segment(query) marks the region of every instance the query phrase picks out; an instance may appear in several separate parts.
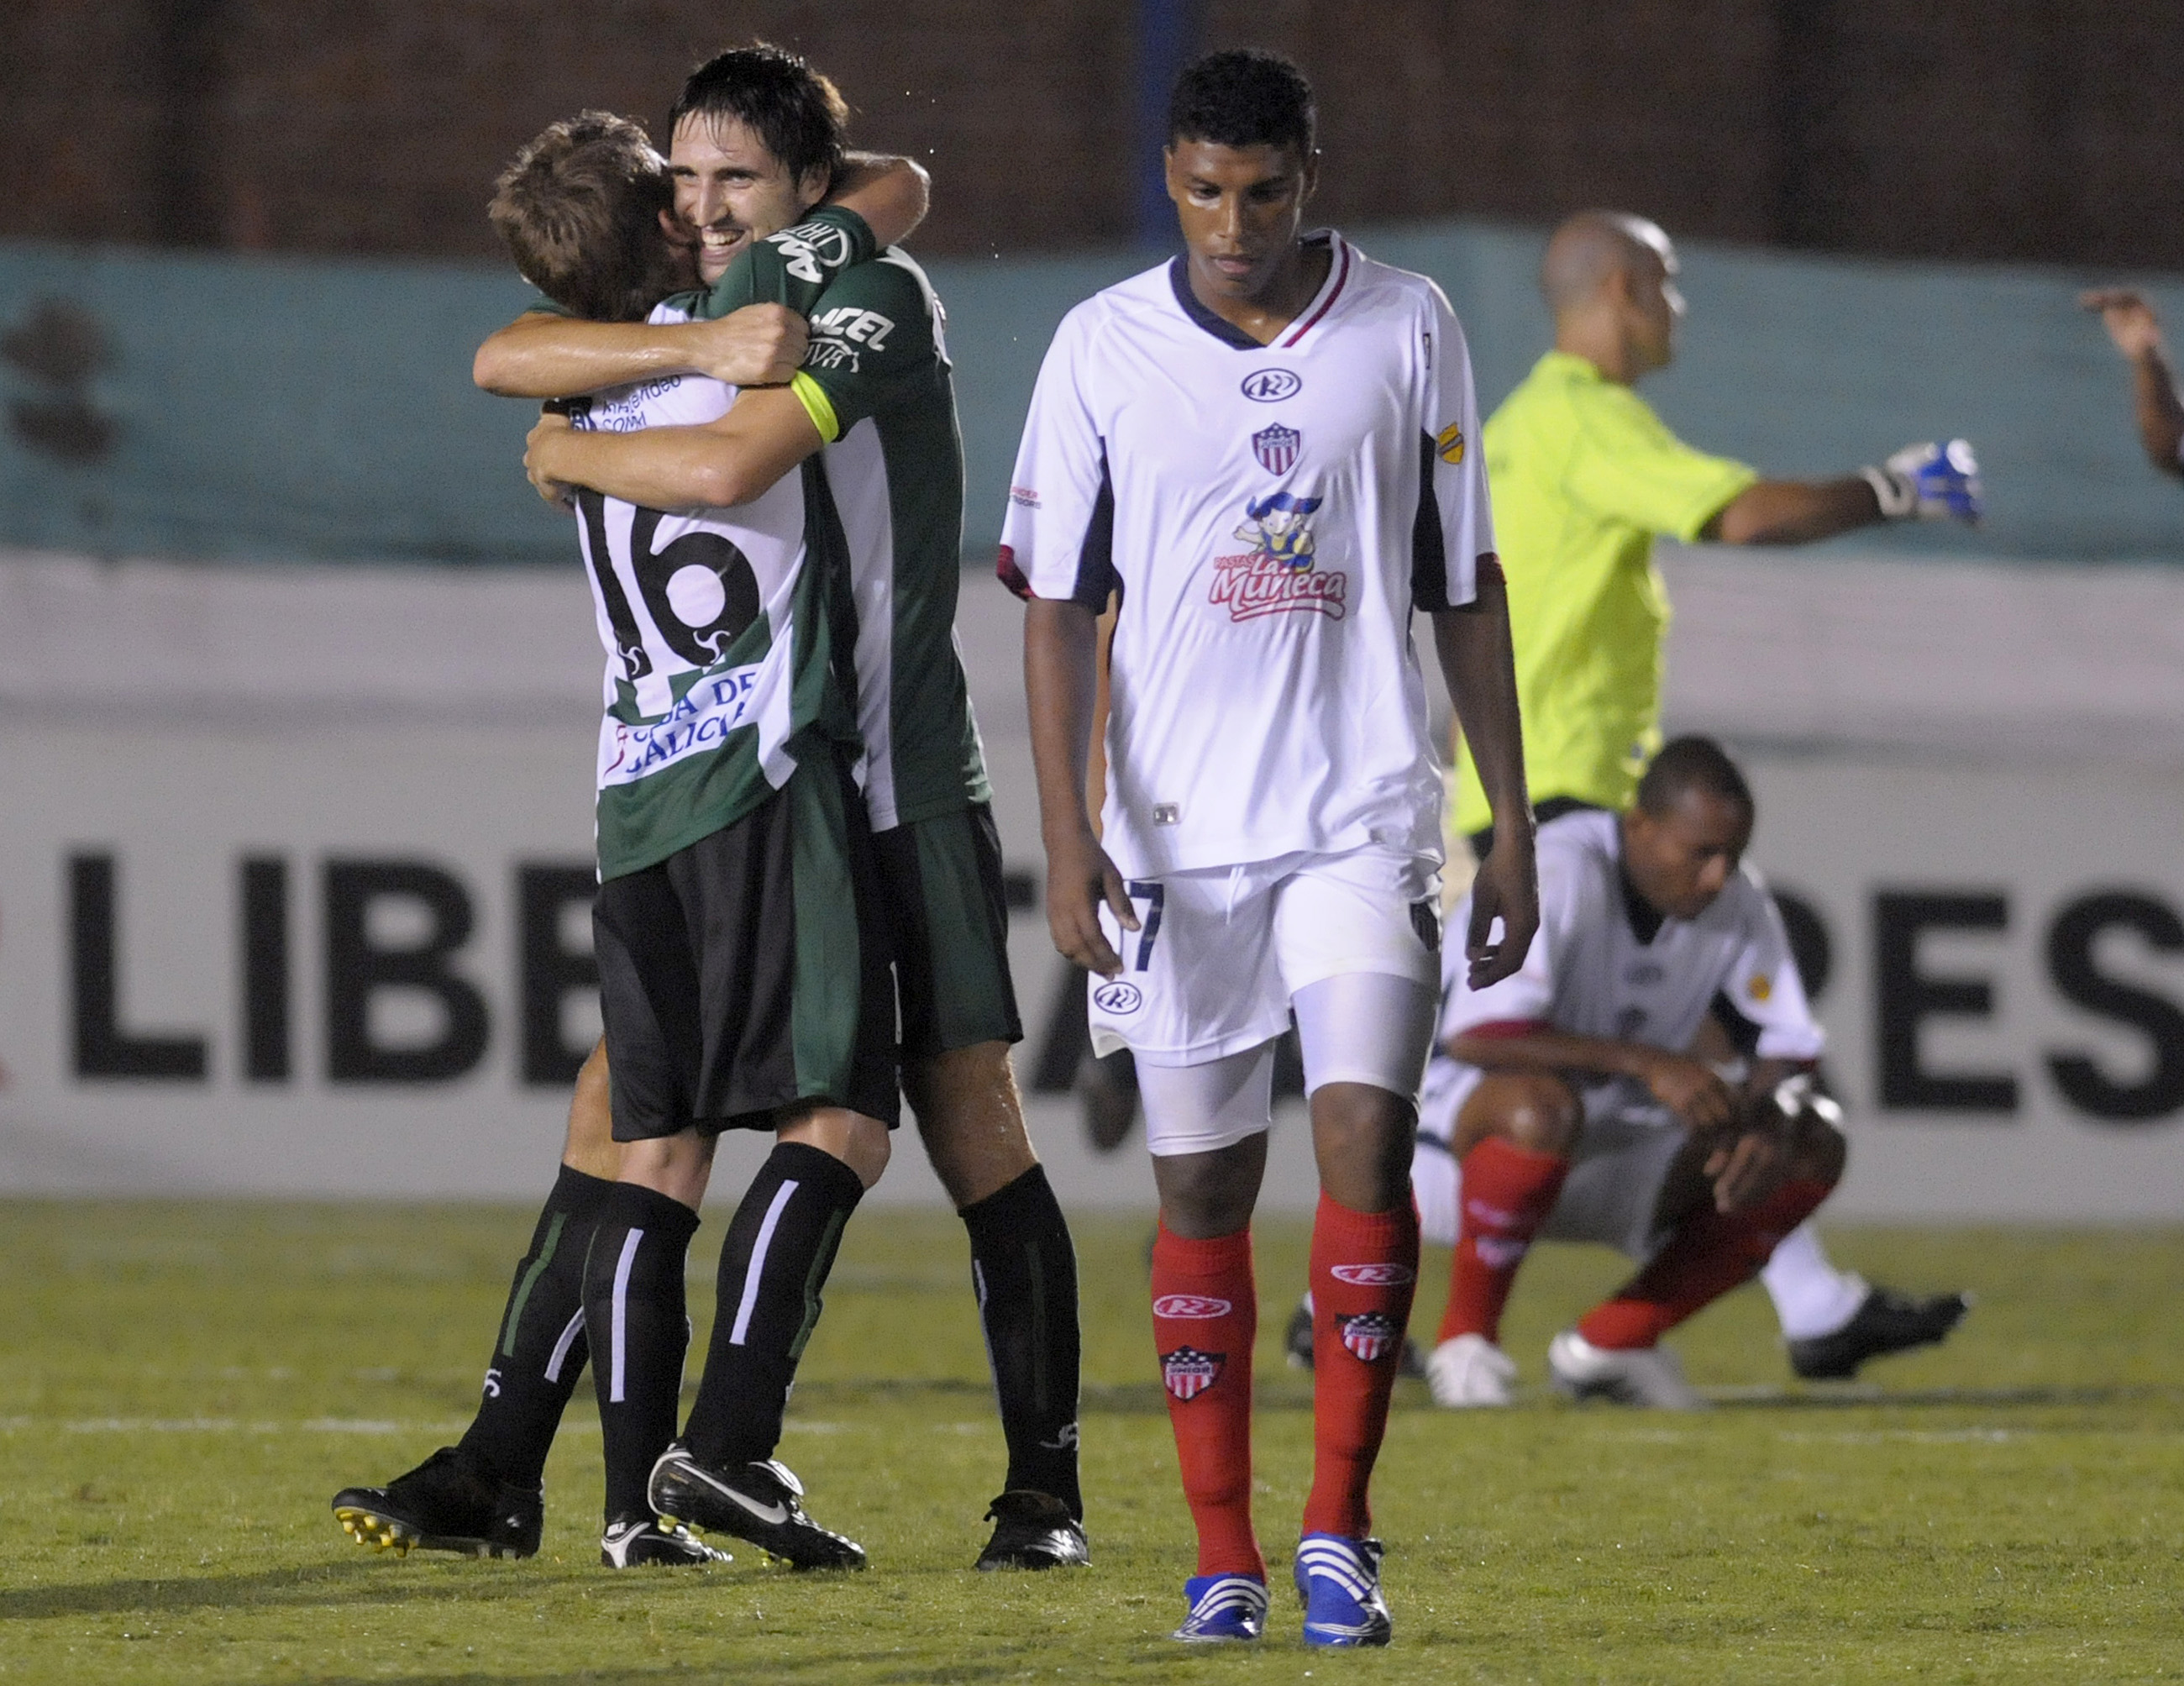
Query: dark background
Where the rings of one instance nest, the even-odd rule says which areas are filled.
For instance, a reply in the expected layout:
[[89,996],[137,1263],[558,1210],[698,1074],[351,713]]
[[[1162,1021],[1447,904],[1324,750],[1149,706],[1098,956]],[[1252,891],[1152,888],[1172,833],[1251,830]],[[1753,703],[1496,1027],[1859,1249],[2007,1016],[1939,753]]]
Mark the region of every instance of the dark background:
[[800,47],[838,79],[858,109],[861,141],[926,160],[939,189],[919,248],[937,254],[1010,254],[1113,245],[1137,227],[1140,68],[1165,85],[1158,37],[1201,45],[1265,44],[1295,54],[1320,87],[1327,165],[1321,213],[1351,225],[1463,212],[1541,223],[1590,204],[1646,211],[1678,234],[1829,252],[2184,268],[2184,155],[2174,142],[2184,94],[2184,5],[2059,0],[1381,0],[1342,6],[1294,0],[849,0],[729,5],[689,0],[11,0],[0,58],[0,237],[318,253],[497,258],[481,209],[497,165],[548,120],[599,104],[657,123],[688,65],[716,47],[760,35]]

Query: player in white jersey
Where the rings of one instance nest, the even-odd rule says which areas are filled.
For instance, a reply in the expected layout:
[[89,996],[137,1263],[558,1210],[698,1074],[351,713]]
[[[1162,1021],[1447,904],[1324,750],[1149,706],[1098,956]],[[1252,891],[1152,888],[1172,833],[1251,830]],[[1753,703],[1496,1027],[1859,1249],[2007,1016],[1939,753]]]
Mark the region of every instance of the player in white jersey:
[[[1561,1390],[1680,1410],[1702,1404],[1659,1336],[1761,1270],[1776,1244],[1813,1213],[1840,1178],[1847,1149],[1811,1075],[1823,1049],[1775,903],[1742,857],[1753,829],[1753,799],[1740,772],[1712,740],[1685,737],[1663,746],[1627,812],[1578,811],[1540,826],[1540,930],[1522,970],[1485,989],[1451,974],[1424,1090],[1414,1182],[1426,1235],[1455,1247],[1449,1309],[1427,1371],[1437,1402],[1451,1405],[1507,1404],[1515,1367],[1496,1343],[1501,1312],[1530,1242],[1540,1237],[1602,1242],[1641,1261],[1638,1275],[1550,1345],[1550,1372]],[[1754,1032],[1752,1062],[1736,1085],[1686,1052],[1722,1001]]]
[[[1412,631],[1414,610],[1429,613],[1445,674],[1510,828],[1482,868],[1466,961],[1482,985],[1519,964],[1536,917],[1510,656],[1462,332],[1432,282],[1371,261],[1337,234],[1300,232],[1316,170],[1311,90],[1294,65],[1268,53],[1215,53],[1185,70],[1172,99],[1167,167],[1186,254],[1081,304],[1061,326],[1041,371],[1013,478],[1000,571],[1027,595],[1026,671],[1056,945],[1089,971],[1095,1047],[1135,1053],[1162,1213],[1151,1264],[1155,1333],[1200,1551],[1181,1639],[1256,1639],[1266,1612],[1265,1567],[1251,1522],[1249,1437],[1255,1309],[1249,1223],[1264,1168],[1273,1041],[1297,1014],[1323,1192],[1313,1236],[1312,1282],[1327,1353],[1315,1378],[1316,1468],[1295,1567],[1310,1644],[1385,1644],[1390,1632],[1366,1500],[1416,1276],[1418,1232],[1407,1186],[1416,1092],[1434,1016],[1440,790]],[[1096,838],[1084,804],[1097,613],[1116,589],[1103,833]]]

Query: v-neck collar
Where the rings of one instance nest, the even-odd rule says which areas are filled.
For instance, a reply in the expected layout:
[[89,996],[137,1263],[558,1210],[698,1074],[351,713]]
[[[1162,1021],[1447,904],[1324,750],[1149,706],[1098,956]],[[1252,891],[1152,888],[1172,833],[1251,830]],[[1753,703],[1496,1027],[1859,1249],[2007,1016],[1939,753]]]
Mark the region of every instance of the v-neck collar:
[[1616,869],[1619,889],[1624,902],[1625,918],[1634,936],[1641,946],[1648,947],[1667,922],[1667,916],[1646,900],[1630,879],[1624,859],[1618,827],[1616,853]]
[[1347,244],[1331,229],[1312,231],[1301,237],[1304,244],[1328,243],[1331,251],[1327,276],[1308,305],[1271,341],[1264,344],[1204,304],[1190,288],[1187,254],[1178,254],[1168,265],[1172,288],[1178,306],[1194,324],[1233,349],[1256,351],[1294,349],[1332,307],[1346,284],[1352,262]]

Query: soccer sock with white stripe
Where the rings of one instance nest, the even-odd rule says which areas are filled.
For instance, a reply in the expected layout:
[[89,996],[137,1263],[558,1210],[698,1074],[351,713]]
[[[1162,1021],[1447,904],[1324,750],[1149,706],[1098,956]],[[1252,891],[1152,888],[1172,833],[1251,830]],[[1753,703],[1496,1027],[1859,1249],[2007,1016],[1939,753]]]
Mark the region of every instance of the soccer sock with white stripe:
[[1078,1428],[1080,1354],[1077,1264],[1069,1229],[1042,1165],[1034,1165],[1015,1181],[960,1213],[970,1237],[975,1284],[1009,1454],[1006,1488],[1039,1492],[1061,1499],[1080,1521],[1084,1511],[1078,1479]]
[[646,1489],[652,1465],[673,1438],[689,1331],[684,1285],[685,1260],[699,1220],[696,1212],[670,1197],[633,1183],[616,1183],[600,1204],[584,1271],[584,1309],[603,1433],[606,1481],[606,1521],[652,1514]]
[[780,1436],[787,1398],[802,1350],[822,1310],[822,1293],[844,1226],[862,1197],[863,1186],[850,1166],[822,1150],[800,1142],[781,1142],[760,1169],[732,1221],[720,1259],[716,1308],[705,1370],[682,1437],[698,1462],[722,1470],[772,1457]]
[[495,1343],[478,1411],[460,1442],[465,1455],[508,1483],[537,1487],[564,1410],[586,1366],[588,1350],[582,1327],[584,1262],[597,1214],[613,1184],[564,1165],[538,1218],[528,1252],[519,1263]]

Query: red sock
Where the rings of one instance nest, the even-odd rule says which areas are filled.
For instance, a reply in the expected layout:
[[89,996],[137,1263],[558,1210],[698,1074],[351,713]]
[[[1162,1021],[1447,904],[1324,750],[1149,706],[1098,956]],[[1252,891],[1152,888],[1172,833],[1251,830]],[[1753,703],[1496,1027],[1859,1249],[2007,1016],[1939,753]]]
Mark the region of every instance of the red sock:
[[1251,1516],[1252,1364],[1256,1314],[1251,1231],[1207,1239],[1181,1238],[1161,1225],[1150,1261],[1153,1320],[1184,1492],[1199,1537],[1198,1574],[1266,1574]]
[[1779,1242],[1821,1204],[1834,1186],[1808,1179],[1791,1179],[1757,1206],[1727,1216],[1708,1206],[1682,1224],[1659,1253],[1613,1297],[1585,1315],[1577,1325],[1578,1332],[1597,1348],[1617,1349],[1651,1347],[1663,1333],[1758,1272]]
[[1461,1164],[1459,1236],[1452,1261],[1450,1294],[1436,1338],[1443,1342],[1473,1332],[1496,1343],[1503,1309],[1528,1247],[1552,1210],[1571,1166],[1568,1156],[1532,1151],[1499,1137],[1488,1137],[1470,1150]]
[[1368,1215],[1354,1211],[1321,1194],[1311,1245],[1310,1281],[1314,1316],[1314,1476],[1303,1517],[1303,1531],[1363,1538],[1372,1532],[1367,1491],[1384,1433],[1417,1279],[1419,1243],[1417,1210],[1408,1201],[1394,1210]]

